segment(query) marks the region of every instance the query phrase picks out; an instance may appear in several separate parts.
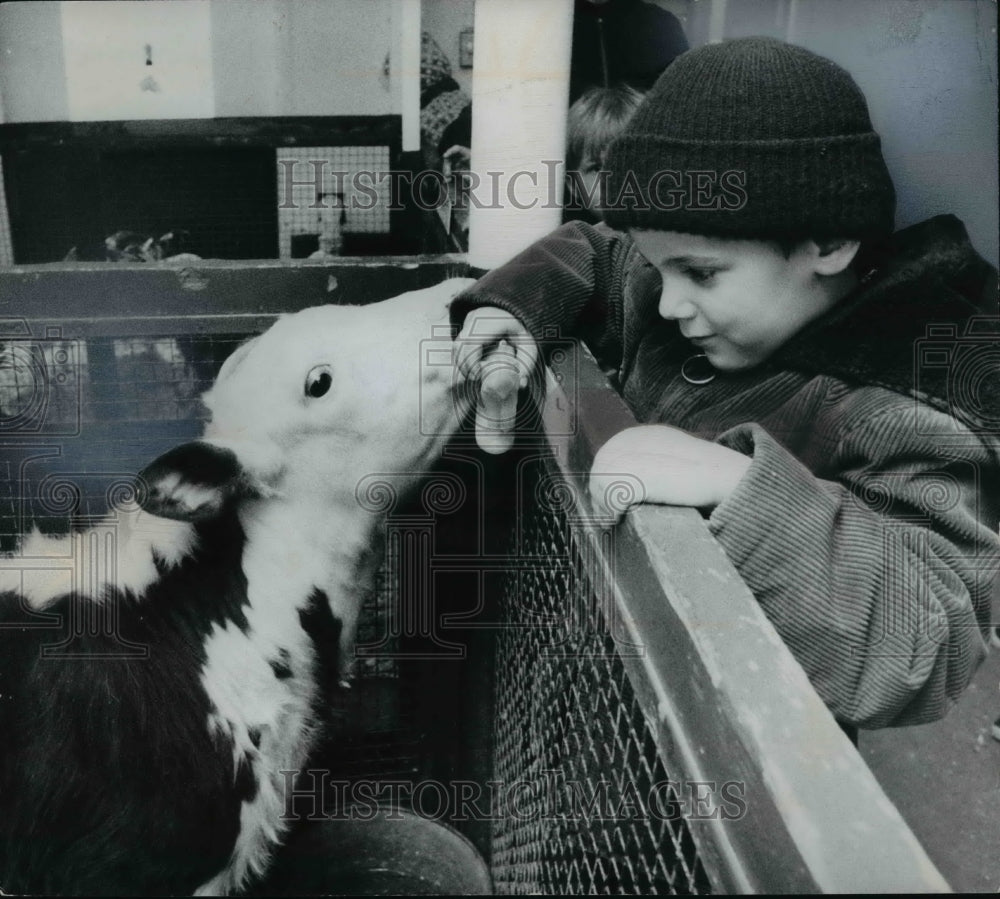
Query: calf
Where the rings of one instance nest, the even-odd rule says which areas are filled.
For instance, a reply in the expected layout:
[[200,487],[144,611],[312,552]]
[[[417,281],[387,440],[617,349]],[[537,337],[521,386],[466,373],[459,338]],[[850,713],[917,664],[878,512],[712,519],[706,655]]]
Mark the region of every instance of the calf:
[[[299,770],[317,741],[324,674],[345,667],[363,595],[373,586],[379,520],[360,488],[371,474],[399,488],[418,480],[459,424],[466,401],[452,379],[450,336],[437,330],[438,365],[425,359],[435,324],[447,329],[449,301],[468,281],[457,280],[367,307],[317,307],[287,316],[229,357],[205,400],[212,417],[201,440],[174,448],[147,468],[139,481],[140,509],[115,514],[104,528],[60,538],[32,534],[0,569],[0,889],[8,893],[89,894],[224,894],[241,889],[264,871],[283,831],[285,771]],[[76,627],[72,642],[60,644],[68,623],[93,620],[96,610],[115,623],[113,628]],[[317,648],[331,643],[341,651],[340,661]],[[102,532],[115,535],[111,545],[100,543]]]

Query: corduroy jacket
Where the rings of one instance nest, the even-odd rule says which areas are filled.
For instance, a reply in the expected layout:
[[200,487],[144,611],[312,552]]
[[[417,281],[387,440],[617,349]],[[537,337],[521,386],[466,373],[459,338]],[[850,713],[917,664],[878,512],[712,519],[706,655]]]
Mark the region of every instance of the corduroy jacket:
[[1000,569],[1000,394],[997,363],[996,273],[973,251],[960,221],[944,215],[900,233],[874,258],[856,290],[752,371],[717,374],[708,384],[689,384],[680,368],[699,351],[657,313],[661,279],[627,235],[577,222],[565,225],[471,286],[452,306],[457,323],[475,306],[495,306],[514,313],[546,348],[545,336],[557,333],[583,338],[594,350],[639,421],[668,423],[751,456],[751,466],[734,493],[712,511],[707,524],[835,717],[843,723],[869,728],[925,722],[943,717],[984,656],[992,587]]

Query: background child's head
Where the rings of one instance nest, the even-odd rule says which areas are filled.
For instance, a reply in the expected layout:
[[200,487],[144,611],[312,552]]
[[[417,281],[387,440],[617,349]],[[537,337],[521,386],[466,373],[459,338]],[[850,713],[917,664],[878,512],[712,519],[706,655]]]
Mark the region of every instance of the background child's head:
[[841,239],[876,240],[892,232],[896,197],[862,93],[846,70],[808,50],[768,38],[746,38],[701,47],[680,56],[658,80],[609,150],[607,162],[610,173],[605,218],[612,227],[650,229],[734,238],[783,241]]
[[604,167],[607,150],[613,139],[619,136],[642,100],[643,94],[625,84],[612,87],[595,87],[588,90],[570,107],[567,120],[566,185],[568,209],[594,221],[600,220],[603,203],[602,182],[598,174]]

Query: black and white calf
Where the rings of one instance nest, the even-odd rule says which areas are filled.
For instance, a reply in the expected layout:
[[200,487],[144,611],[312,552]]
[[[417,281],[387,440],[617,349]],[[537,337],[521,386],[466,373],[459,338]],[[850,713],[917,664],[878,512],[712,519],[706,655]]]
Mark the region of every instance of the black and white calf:
[[[283,831],[285,771],[300,769],[317,740],[323,679],[339,662],[316,651],[320,642],[351,650],[359,606],[377,568],[378,517],[356,495],[365,477],[384,476],[397,486],[418,481],[465,412],[448,363],[428,365],[426,348],[447,324],[450,299],[469,281],[456,280],[367,307],[316,307],[280,319],[270,330],[241,347],[227,360],[205,400],[212,416],[203,438],[164,454],[142,474],[148,492],[136,511],[114,515],[110,550],[93,532],[58,538],[31,535],[15,556],[0,561],[0,889],[7,893],[86,894],[223,894],[240,890],[265,870]],[[113,610],[114,630],[79,628],[68,651],[59,650],[69,622],[87,620],[97,608]],[[147,649],[123,657],[121,646]],[[445,329],[444,359],[452,345]]]

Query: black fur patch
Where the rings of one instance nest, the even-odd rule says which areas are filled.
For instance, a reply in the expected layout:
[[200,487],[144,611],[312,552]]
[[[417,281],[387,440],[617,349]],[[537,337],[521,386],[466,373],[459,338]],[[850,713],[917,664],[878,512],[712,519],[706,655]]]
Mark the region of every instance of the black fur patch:
[[237,763],[234,790],[239,799],[244,802],[251,802],[256,798],[259,788],[259,784],[253,770],[252,765],[246,754],[241,754]]
[[241,800],[256,795],[258,786],[249,767],[234,780],[232,739],[209,732],[207,723],[212,707],[200,681],[206,641],[214,626],[233,622],[246,631],[246,581],[240,566],[245,538],[234,515],[198,526],[199,543],[187,558],[163,572],[142,598],[110,590],[102,613],[93,601],[65,595],[46,609],[49,620],[26,608],[17,593],[0,594],[0,854],[0,887],[8,893],[126,895],[189,894],[227,865],[238,833]]
[[321,701],[327,707],[338,688],[340,677],[339,641],[342,629],[342,622],[334,616],[331,610],[327,594],[318,588],[314,588],[304,609],[300,610],[299,615],[301,626],[310,637],[315,647],[318,661],[317,681],[320,686]]
[[[187,521],[206,521],[219,515],[220,509],[234,497],[246,492],[247,484],[242,468],[234,452],[203,441],[195,441],[177,447],[164,454],[144,469],[140,476],[139,502],[143,509],[161,517]],[[187,491],[177,489],[177,477],[187,485],[214,491],[216,496],[214,501],[192,508],[183,501]]]
[[283,648],[279,648],[279,660],[270,660],[269,663],[274,674],[278,680],[284,680],[292,677],[293,673],[290,666],[290,657],[288,651]]

